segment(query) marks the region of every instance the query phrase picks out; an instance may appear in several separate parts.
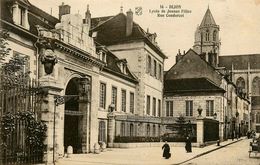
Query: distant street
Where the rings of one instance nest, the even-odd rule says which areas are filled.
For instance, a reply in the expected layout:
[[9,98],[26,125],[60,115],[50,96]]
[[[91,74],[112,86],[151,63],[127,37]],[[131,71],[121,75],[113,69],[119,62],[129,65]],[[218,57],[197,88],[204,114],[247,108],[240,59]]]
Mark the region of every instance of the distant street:
[[259,152],[257,158],[252,152],[252,156],[250,159],[248,153],[249,147],[249,143],[251,140],[246,139],[228,146],[205,155],[192,160],[188,162],[184,163],[184,165],[232,165],[260,165],[260,155]]

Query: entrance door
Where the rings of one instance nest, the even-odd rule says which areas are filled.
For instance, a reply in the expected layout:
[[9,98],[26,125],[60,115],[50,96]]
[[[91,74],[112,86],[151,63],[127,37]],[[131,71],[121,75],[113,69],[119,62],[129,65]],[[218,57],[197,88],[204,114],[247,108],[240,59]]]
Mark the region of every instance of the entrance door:
[[81,118],[82,118],[79,111],[79,107],[78,96],[77,98],[79,91],[78,78],[74,78],[69,81],[65,93],[66,97],[65,108],[65,113],[64,132],[64,141],[65,153],[66,151],[68,146],[72,146],[73,148],[73,153],[80,153],[82,152],[81,141],[81,137],[79,129],[79,123],[81,122]]

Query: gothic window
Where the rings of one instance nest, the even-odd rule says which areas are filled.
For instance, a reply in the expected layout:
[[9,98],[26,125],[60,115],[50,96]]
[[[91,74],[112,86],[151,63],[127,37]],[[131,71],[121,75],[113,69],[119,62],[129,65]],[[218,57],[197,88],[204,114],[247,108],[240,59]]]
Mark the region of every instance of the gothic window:
[[255,77],[252,82],[252,95],[256,96],[260,96],[260,78],[259,77]]
[[206,41],[209,41],[209,30],[207,28],[206,33]]
[[216,41],[217,33],[216,29],[213,33],[213,41]]
[[238,92],[242,92],[243,89],[245,89],[245,82],[244,78],[240,77],[239,77],[236,82],[236,86],[238,87]]

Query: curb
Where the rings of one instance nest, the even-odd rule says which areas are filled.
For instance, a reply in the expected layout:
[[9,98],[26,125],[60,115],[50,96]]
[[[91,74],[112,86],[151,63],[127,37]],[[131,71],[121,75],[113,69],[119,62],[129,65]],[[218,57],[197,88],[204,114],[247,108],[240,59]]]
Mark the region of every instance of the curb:
[[202,156],[217,150],[223,148],[227,146],[238,142],[243,140],[245,139],[238,139],[240,140],[233,141],[229,143],[218,147],[213,149],[199,154],[191,158],[179,163],[175,164],[172,165],[180,165],[194,159]]

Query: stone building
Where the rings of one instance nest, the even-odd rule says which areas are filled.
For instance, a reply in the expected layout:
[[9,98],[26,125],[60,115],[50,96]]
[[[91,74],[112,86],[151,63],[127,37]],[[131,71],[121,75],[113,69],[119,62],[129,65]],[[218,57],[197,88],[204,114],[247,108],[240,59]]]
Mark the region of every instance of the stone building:
[[[165,56],[158,46],[156,40],[156,33],[145,32],[138,24],[133,21],[133,13],[130,9],[125,16],[122,11],[118,14],[114,16],[93,18],[92,20],[92,27],[91,32],[96,42],[102,45],[105,45],[107,49],[121,59],[125,59],[127,61],[127,65],[138,81],[135,92],[136,107],[134,112],[135,116],[131,115],[125,115],[115,114],[116,126],[117,130],[116,136],[123,136],[152,137],[159,137],[162,129],[160,125],[161,121],[160,117],[162,112],[163,88],[163,72]],[[115,109],[120,111],[119,106]],[[118,133],[120,129],[123,134]]]
[[260,54],[250,54],[246,55],[230,55],[220,56],[219,61],[219,65],[220,67],[224,67],[231,72],[231,76],[232,82],[234,82],[238,88],[239,92],[243,94],[244,93],[249,99],[251,103],[249,107],[251,111],[251,115],[248,116],[249,120],[248,122],[246,119],[241,119],[242,121],[243,122],[239,124],[243,124],[249,122],[249,129],[254,130],[257,132],[260,132],[260,96],[260,61]]
[[220,27],[216,23],[209,8],[208,8],[203,18],[201,23],[197,28],[195,34],[195,39],[193,49],[182,55],[179,50],[179,52],[176,57],[176,64],[165,73],[165,86],[164,90],[165,106],[165,116],[169,118],[165,120],[166,124],[172,123],[176,123],[176,117],[182,115],[193,124],[196,124],[196,119],[198,115],[197,110],[202,109],[202,117],[211,119],[215,118],[219,123],[219,136],[221,140],[231,137],[232,133],[245,135],[249,127],[250,102],[248,99],[248,95],[233,83],[234,72],[230,69],[225,67],[222,63],[228,64],[232,62],[226,62],[224,56],[220,57],[219,55],[220,45],[219,33]]
[[98,18],[92,19],[90,11],[88,6],[83,18],[80,14],[71,14],[69,5],[63,4],[59,6],[59,20],[43,11],[26,0],[2,0],[1,5],[1,28],[8,30],[10,35],[8,42],[11,49],[10,56],[17,55],[27,58],[26,68],[32,72],[30,76],[38,80],[41,88],[45,93],[38,116],[47,126],[47,137],[45,141],[47,148],[45,159],[47,163],[51,163],[64,155],[68,146],[73,146],[73,153],[85,153],[94,152],[94,145],[100,141],[107,142],[112,146],[115,138],[126,137],[151,137],[158,138],[162,131],[160,117],[162,112],[163,72],[165,56],[160,49],[155,41],[156,35],[145,31],[133,21],[133,14],[130,10],[126,15],[122,13],[112,17]]

